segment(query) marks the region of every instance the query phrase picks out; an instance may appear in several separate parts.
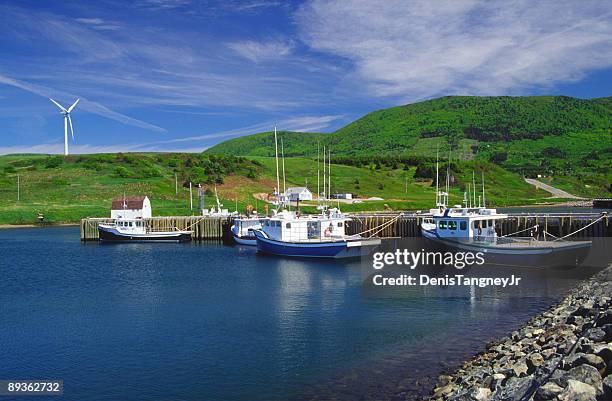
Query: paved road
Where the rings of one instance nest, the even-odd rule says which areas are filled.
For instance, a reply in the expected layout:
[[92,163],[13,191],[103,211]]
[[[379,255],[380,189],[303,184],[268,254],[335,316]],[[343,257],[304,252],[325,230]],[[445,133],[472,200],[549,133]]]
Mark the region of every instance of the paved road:
[[550,193],[555,197],[561,198],[576,199],[584,199],[579,197],[578,197],[560,189],[551,186],[534,179],[526,178],[525,179],[526,182]]

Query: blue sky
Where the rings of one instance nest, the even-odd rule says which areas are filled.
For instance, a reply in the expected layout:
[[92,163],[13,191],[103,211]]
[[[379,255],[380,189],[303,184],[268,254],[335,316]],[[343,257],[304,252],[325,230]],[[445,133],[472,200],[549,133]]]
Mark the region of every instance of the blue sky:
[[379,2],[363,0],[325,1],[224,0],[47,1],[4,1],[0,7],[0,154],[20,152],[62,153],[63,145],[63,120],[48,96],[67,106],[78,97],[82,99],[72,115],[77,140],[70,143],[72,153],[115,151],[200,151],[225,139],[272,129],[275,124],[282,130],[331,132],[370,111],[445,95],[529,95],[560,94],[585,98],[612,96],[612,9],[608,1],[420,1],[388,0]]

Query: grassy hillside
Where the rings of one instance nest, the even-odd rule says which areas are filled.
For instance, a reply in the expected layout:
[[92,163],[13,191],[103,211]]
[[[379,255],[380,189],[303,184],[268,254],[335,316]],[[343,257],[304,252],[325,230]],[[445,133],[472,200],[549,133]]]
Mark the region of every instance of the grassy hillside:
[[[48,223],[75,222],[84,217],[108,217],[112,198],[128,195],[146,194],[151,198],[154,215],[190,215],[188,182],[201,183],[207,190],[206,202],[209,206],[214,200],[212,193],[216,185],[224,206],[233,211],[236,207],[243,212],[248,203],[263,211],[262,201],[255,198],[253,194],[270,193],[276,185],[274,158],[260,157],[249,158],[202,154],[113,154],[79,155],[69,157],[38,155],[16,155],[0,157],[0,224],[36,224],[37,213],[42,213]],[[344,211],[382,210],[407,210],[428,209],[432,205],[435,191],[431,180],[417,172],[417,167],[402,163],[393,165],[376,165],[354,166],[332,164],[332,192],[350,192],[365,197],[380,197],[385,200],[341,206]],[[508,205],[541,202],[547,198],[547,194],[536,190],[522,181],[521,177],[491,164],[478,165],[474,162],[461,162],[452,166],[453,180],[451,202],[456,203],[462,199],[466,183],[471,180],[471,170],[484,168],[489,189],[487,193],[492,205]],[[316,193],[317,183],[317,160],[296,157],[286,159],[287,186],[302,186],[306,184]],[[17,176],[20,182],[20,198],[17,202]],[[197,209],[197,192],[194,188],[194,205]],[[175,193],[175,172],[178,179],[178,191]]]
[[[552,176],[565,185],[570,182],[572,191],[589,196],[605,196],[609,194],[612,175],[612,98],[585,100],[566,97],[462,97],[441,98],[372,112],[331,134],[283,133],[286,154],[314,157],[317,151],[317,142],[331,148],[334,156],[355,157],[434,157],[437,151],[446,154],[451,148],[455,158],[493,162],[508,170],[530,176],[540,175]],[[224,153],[247,156],[273,156],[272,133],[263,133],[227,141],[211,148],[206,152],[212,154]]]

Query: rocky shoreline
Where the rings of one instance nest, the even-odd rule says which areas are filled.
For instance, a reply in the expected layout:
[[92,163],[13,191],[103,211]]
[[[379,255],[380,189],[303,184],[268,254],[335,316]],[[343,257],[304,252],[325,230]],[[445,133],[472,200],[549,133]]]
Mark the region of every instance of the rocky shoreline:
[[454,373],[439,376],[436,387],[427,399],[433,401],[525,401],[529,400],[542,401],[612,401],[612,265],[581,284],[558,303],[543,313],[533,318],[523,327],[498,341],[489,343],[485,350],[460,366]]

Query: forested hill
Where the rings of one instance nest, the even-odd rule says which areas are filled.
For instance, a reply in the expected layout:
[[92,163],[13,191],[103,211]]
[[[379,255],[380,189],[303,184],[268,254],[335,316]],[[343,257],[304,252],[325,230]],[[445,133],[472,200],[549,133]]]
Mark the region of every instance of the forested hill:
[[[478,143],[481,149],[486,149],[501,142],[546,140],[547,144],[558,142],[562,144],[566,135],[585,134],[586,141],[595,138],[597,146],[603,143],[612,146],[610,135],[612,128],[612,97],[586,100],[562,96],[511,97],[484,97],[450,96],[372,112],[331,134],[283,133],[285,153],[292,156],[299,155],[312,156],[316,154],[317,142],[331,147],[334,154],[340,156],[403,155],[430,156],[442,143],[474,153],[478,152]],[[273,133],[268,132],[230,140],[208,149],[208,153],[229,153],[234,155],[273,156]]]

